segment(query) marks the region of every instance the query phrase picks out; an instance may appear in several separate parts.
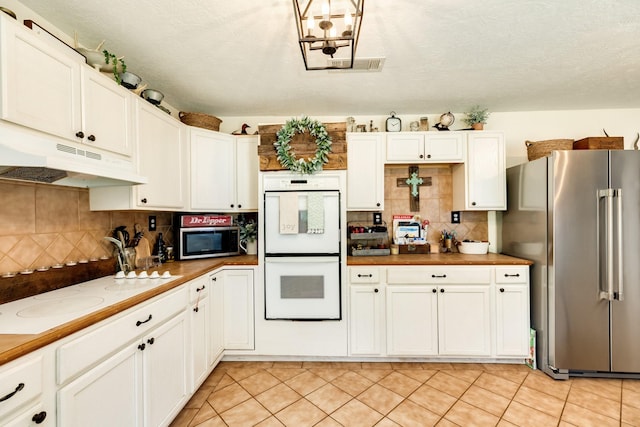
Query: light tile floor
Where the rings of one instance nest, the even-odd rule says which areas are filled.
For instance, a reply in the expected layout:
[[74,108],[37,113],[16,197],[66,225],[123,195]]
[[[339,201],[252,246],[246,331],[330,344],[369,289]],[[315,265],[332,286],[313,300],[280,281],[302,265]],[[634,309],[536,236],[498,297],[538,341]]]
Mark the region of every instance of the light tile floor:
[[415,363],[259,362],[221,362],[174,421],[172,427],[258,426],[263,427],[281,426],[294,427],[316,426],[321,427],[343,426],[347,427],[478,426],[640,426],[640,380],[574,378],[566,381],[556,381],[539,371],[533,371],[523,365],[483,364]]

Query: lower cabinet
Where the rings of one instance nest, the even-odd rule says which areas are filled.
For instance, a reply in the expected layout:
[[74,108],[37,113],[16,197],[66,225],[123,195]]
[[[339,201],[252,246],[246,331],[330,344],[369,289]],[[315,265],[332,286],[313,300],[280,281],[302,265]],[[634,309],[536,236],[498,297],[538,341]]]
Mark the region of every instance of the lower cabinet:
[[209,369],[211,362],[211,332],[212,328],[211,317],[211,297],[210,299],[211,287],[207,275],[193,280],[188,283],[190,299],[188,313],[191,318],[190,333],[191,348],[192,388],[196,389],[202,384],[209,374]]
[[470,266],[438,266],[422,267],[406,266],[400,267],[389,266],[376,269],[375,283],[366,284],[372,278],[371,267],[353,267],[349,268],[350,322],[350,354],[366,356],[402,356],[423,357],[430,356],[464,358],[526,358],[528,353],[529,319],[529,272],[527,266],[502,267]]
[[223,321],[224,329],[223,333],[224,345],[225,350],[252,350],[255,348],[254,331],[254,289],[253,270],[245,269],[226,269],[216,275],[217,279],[223,281]]

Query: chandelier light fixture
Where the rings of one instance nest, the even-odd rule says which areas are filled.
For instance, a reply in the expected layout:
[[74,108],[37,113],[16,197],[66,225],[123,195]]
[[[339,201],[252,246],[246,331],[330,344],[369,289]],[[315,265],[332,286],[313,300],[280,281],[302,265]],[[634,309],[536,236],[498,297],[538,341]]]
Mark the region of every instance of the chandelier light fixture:
[[294,10],[300,47],[306,70],[349,69],[353,68],[355,53],[358,41],[363,13],[364,0],[293,0]]

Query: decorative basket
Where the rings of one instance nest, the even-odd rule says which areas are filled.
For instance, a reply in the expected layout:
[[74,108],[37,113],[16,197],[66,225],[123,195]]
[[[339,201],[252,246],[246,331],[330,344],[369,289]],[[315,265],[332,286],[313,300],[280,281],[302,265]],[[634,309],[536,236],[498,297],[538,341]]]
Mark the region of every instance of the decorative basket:
[[530,161],[547,156],[554,150],[569,150],[573,149],[573,139],[551,139],[553,140],[531,141],[524,141],[527,148],[528,161]]
[[188,125],[207,129],[215,131],[219,131],[220,125],[222,120],[214,116],[209,115],[202,113],[183,112],[179,112],[179,117],[182,122]]

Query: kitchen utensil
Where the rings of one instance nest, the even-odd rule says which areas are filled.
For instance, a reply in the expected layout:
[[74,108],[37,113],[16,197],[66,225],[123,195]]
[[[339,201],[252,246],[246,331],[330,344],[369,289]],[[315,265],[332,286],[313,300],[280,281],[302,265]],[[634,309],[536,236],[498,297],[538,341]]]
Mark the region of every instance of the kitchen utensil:
[[460,253],[465,254],[486,254],[488,250],[489,242],[469,241],[463,241],[459,242],[458,249]]
[[136,89],[140,83],[142,79],[137,75],[131,72],[127,71],[123,73],[119,73],[120,80],[122,85],[128,89]]
[[138,268],[142,268],[147,267],[143,261],[147,258],[151,256],[150,244],[147,238],[143,236],[140,236],[138,243],[136,247],[136,253],[135,266]]
[[161,92],[153,89],[147,89],[142,92],[142,97],[149,102],[155,105],[159,105],[164,97],[164,96]]
[[123,247],[131,246],[128,244],[130,243],[129,238],[130,237],[128,231],[126,230],[126,226],[122,225],[124,226],[119,226],[115,228],[114,235],[114,237],[118,238],[123,244]]
[[140,239],[143,235],[142,227],[140,224],[136,223],[135,225],[134,223],[134,234],[133,238],[130,243],[131,246],[134,247],[138,246]]

